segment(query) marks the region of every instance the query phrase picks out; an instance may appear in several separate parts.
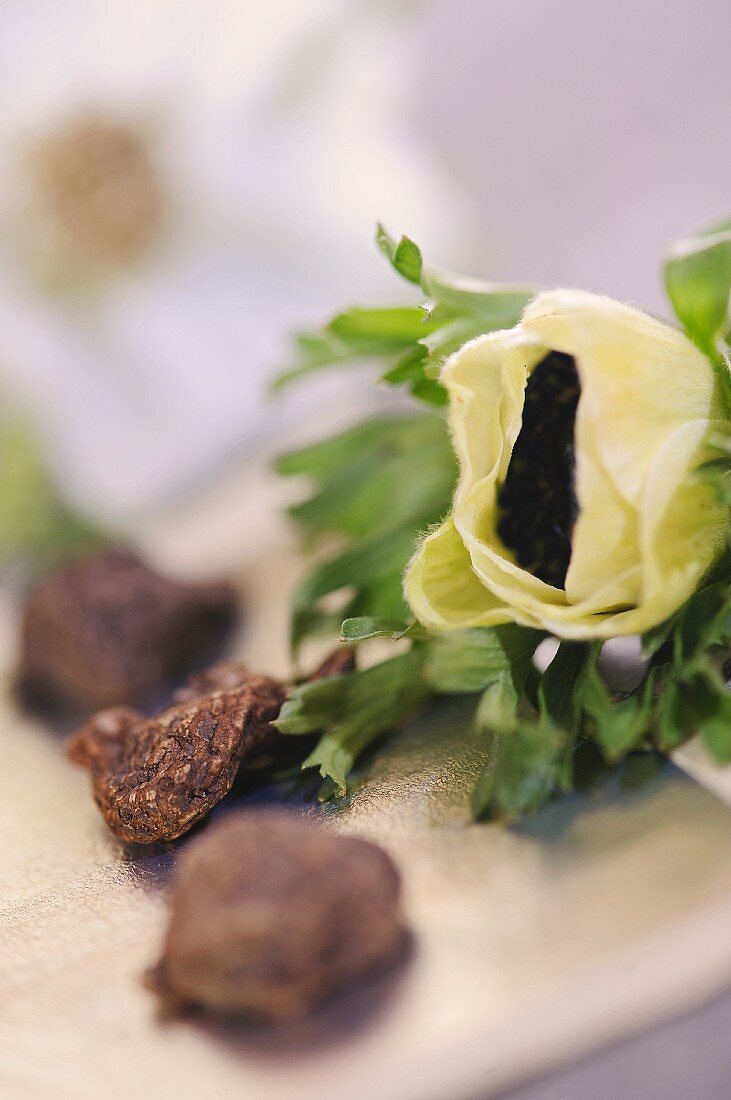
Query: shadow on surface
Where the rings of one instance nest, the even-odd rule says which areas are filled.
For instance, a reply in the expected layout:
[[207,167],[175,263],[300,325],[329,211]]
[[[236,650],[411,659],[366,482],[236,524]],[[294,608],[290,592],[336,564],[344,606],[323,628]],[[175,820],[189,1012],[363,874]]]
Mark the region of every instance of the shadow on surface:
[[138,887],[148,893],[169,892],[176,864],[177,846],[173,844],[163,844],[147,846],[139,845],[125,845],[120,843],[119,859],[124,870],[128,872]]
[[303,1059],[317,1056],[350,1039],[377,1022],[397,993],[410,968],[415,952],[414,939],[411,933],[406,933],[398,954],[381,972],[368,979],[356,983],[328,1000],[308,1018],[277,1026],[250,1020],[214,1020],[192,1010],[174,1020],[161,1015],[158,1026],[169,1026],[174,1022],[200,1030],[210,1039],[223,1047],[231,1055],[245,1059],[273,1060],[279,1062],[284,1058]]
[[582,815],[610,804],[617,806],[627,805],[647,796],[671,778],[682,780],[682,774],[668,760],[653,752],[634,753],[618,764],[610,765],[603,758],[597,747],[586,741],[577,751],[575,759],[575,789],[571,792],[554,796],[548,804],[536,813],[528,815],[518,824],[513,827],[516,833],[545,844],[560,840]]

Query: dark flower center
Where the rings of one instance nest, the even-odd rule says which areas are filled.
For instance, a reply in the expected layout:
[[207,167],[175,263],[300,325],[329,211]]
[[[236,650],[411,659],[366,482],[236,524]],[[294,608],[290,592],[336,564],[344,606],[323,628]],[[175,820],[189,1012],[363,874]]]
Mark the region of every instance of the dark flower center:
[[505,480],[498,497],[500,513],[498,535],[505,545],[514,552],[519,566],[556,588],[564,588],[571,552],[571,540],[578,509],[575,486],[574,422],[581,389],[574,357],[558,352],[550,352],[531,372],[526,387],[522,426],[514,447]]

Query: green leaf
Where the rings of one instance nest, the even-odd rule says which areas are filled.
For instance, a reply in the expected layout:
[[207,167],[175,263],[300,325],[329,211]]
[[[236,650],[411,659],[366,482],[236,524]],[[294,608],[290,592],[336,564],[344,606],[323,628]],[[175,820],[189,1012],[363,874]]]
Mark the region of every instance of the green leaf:
[[671,750],[697,734],[701,736],[708,750],[719,764],[731,764],[731,698],[717,670],[708,662],[701,662],[692,669],[682,669],[667,682],[664,693],[658,703],[656,738],[659,747],[665,751]]
[[497,673],[495,678],[483,692],[480,698],[475,718],[475,723],[478,733],[492,735],[509,732],[516,726],[522,685],[511,665]]
[[658,748],[668,753],[695,734],[695,717],[692,703],[685,689],[685,684],[669,677],[663,686],[663,690],[657,701],[655,724],[655,740]]
[[290,623],[290,644],[292,652],[296,654],[303,641],[308,638],[332,639],[337,637],[343,617],[349,615],[351,611],[357,610],[357,605],[355,600],[346,602],[342,607],[331,609],[319,606],[315,603],[308,606],[303,606],[293,610]]
[[553,659],[541,679],[538,697],[540,714],[545,722],[549,722],[561,729],[572,731],[577,729],[581,712],[581,686],[596,655],[596,647],[587,643],[573,642],[561,642]]
[[[521,699],[530,677],[536,675],[532,659],[542,634],[524,628],[509,626],[484,633],[501,635],[499,649],[492,648],[489,681],[481,697],[476,714],[476,726],[480,734],[490,736],[487,760],[477,780],[472,801],[473,812],[476,818],[495,815],[512,820],[544,803],[558,787],[567,787],[567,763],[572,757],[575,734],[558,728],[548,711],[564,712],[567,705],[558,689],[556,670],[546,686],[546,672],[538,693],[542,712],[539,718],[521,716]],[[560,672],[576,673],[575,650],[564,650],[558,665]]]
[[340,637],[343,642],[354,644],[377,638],[388,638],[395,641],[401,640],[405,637],[426,637],[421,628],[414,620],[408,621],[403,619],[368,616],[347,619],[342,623]]
[[713,646],[721,644],[730,637],[729,613],[731,609],[731,596],[728,581],[719,581],[696,592],[687,602],[678,614],[674,634],[678,660],[689,662]]
[[[487,330],[510,327],[517,323],[526,305],[536,294],[536,288],[492,283],[473,278],[460,276],[435,268],[425,268],[422,273],[422,287],[432,303],[432,313],[437,320],[441,316],[458,316],[463,315],[480,316],[488,326]],[[437,312],[437,307],[441,307],[441,314]]]
[[397,242],[379,224],[376,236],[377,243],[399,275],[419,286],[428,299],[428,305],[405,306],[401,305],[371,308],[355,307],[340,313],[318,332],[301,334],[295,339],[295,362],[275,379],[272,387],[277,390],[294,380],[325,368],[378,359],[386,369],[382,377],[391,384],[407,384],[417,400],[438,406],[446,404],[446,394],[438,383],[438,372],[443,359],[475,336],[501,328],[512,327],[535,292],[533,288],[493,284],[452,274],[425,264],[420,249],[412,240],[404,236]]
[[361,308],[354,307],[338,315],[330,321],[327,329],[360,355],[366,353],[375,347],[381,350],[400,350],[413,344],[433,331],[435,326],[428,313],[419,307]]
[[472,807],[475,817],[497,816],[512,822],[544,804],[557,787],[561,762],[566,746],[566,734],[545,722],[517,725],[513,728],[495,735],[488,762],[479,777],[473,795]]
[[427,696],[427,689],[421,677],[421,654],[418,648],[412,648],[409,652],[378,664],[368,669],[302,685],[293,689],[275,724],[282,734],[295,735],[323,732],[313,751],[303,764],[303,768],[318,767],[322,776],[331,778],[342,796],[346,791],[348,776],[358,757],[372,741],[405,719],[423,703]]
[[731,697],[723,681],[714,668],[710,665],[698,672],[694,700],[697,710],[697,728],[707,749],[716,762],[721,765],[728,765],[731,761]]
[[359,541],[335,557],[325,561],[311,571],[294,592],[292,603],[293,609],[293,648],[297,647],[309,631],[303,628],[309,616],[320,600],[333,593],[350,589],[356,584],[361,588],[388,581],[392,584],[395,576],[398,596],[397,610],[405,613],[406,608],[401,597],[401,573],[413,550],[414,532],[409,528],[398,528],[372,538]]
[[424,372],[427,378],[437,379],[446,358],[459,349],[469,340],[493,330],[492,322],[481,315],[464,317],[459,317],[433,329],[429,335],[425,335],[421,343],[428,353],[428,360],[424,366]]
[[432,435],[433,444],[414,442],[412,448],[396,446],[373,453],[364,452],[345,461],[340,468],[333,468],[330,478],[306,500],[288,509],[292,518],[305,526],[316,536],[326,533],[337,533],[356,538],[373,536],[397,526],[410,525],[414,534],[418,523],[439,521],[447,510],[456,474],[456,466],[441,424],[440,433]]
[[376,231],[376,242],[397,273],[412,283],[419,284],[421,280],[423,261],[421,250],[412,240],[403,235],[397,243],[379,222]]
[[664,267],[666,288],[676,314],[688,334],[705,353],[714,356],[724,353],[726,337],[731,323],[729,316],[729,299],[731,295],[731,221],[726,221],[677,242],[669,250]]
[[414,381],[410,388],[412,395],[418,399],[428,404],[440,407],[448,405],[448,395],[446,389],[437,381],[425,377]]
[[669,639],[675,627],[677,620],[677,615],[673,615],[668,619],[647,631],[642,637],[642,656],[648,660],[655,657],[663,647]]
[[428,640],[423,673],[426,681],[433,690],[439,693],[467,693],[483,691],[507,672],[521,688],[541,636],[539,632],[511,624],[494,628],[458,631],[432,635]]
[[[695,476],[710,486],[717,503],[726,510],[726,537],[727,545],[731,546],[731,434],[724,434],[717,432],[710,432],[706,440],[707,450],[711,457],[696,469]],[[716,570],[721,570],[721,575],[728,576],[731,571],[728,560],[716,564]]]
[[406,618],[410,614],[403,597],[403,566],[396,571],[379,579],[374,584],[360,584],[356,591],[356,596],[346,618],[360,617],[368,611],[375,617],[386,618]]
[[479,777],[474,800],[475,812],[480,816],[492,811],[511,819],[527,809],[534,809],[547,800],[555,789],[570,790],[573,778],[573,756],[579,733],[581,717],[581,694],[585,677],[595,654],[596,647],[582,643],[562,642],[540,681],[537,694],[538,718],[518,719],[518,703],[530,671],[530,665],[523,665],[523,682],[508,681],[505,677],[492,695],[483,700],[478,711],[478,721],[485,722],[486,716],[495,722],[497,755],[493,754]]
[[419,532],[440,521],[449,508],[457,471],[443,418],[431,413],[418,416],[373,418],[325,442],[281,457],[277,468],[284,474],[309,476],[314,482],[314,490],[306,499],[290,508],[290,516],[305,529],[312,540],[334,534],[346,537],[346,546],[317,565],[294,594],[292,641],[295,648],[306,637],[341,624],[331,603],[323,604],[333,593],[343,592],[339,619],[360,616],[404,617],[407,613],[402,594],[401,575],[412,553]]
[[380,453],[384,447],[389,450],[402,433],[410,430],[416,418],[409,416],[380,416],[361,421],[336,435],[293,451],[282,454],[275,461],[274,470],[281,476],[307,475],[322,483],[330,480],[337,469],[346,461],[352,461],[363,452]]
[[325,368],[353,361],[354,357],[348,345],[333,333],[325,329],[319,332],[303,332],[294,336],[295,354],[295,361],[292,366],[277,373],[270,383],[271,393],[277,393],[295,381]]
[[[731,640],[731,558],[727,552],[717,560],[702,585],[673,616],[650,631],[643,638],[643,655],[657,664],[661,652],[665,664],[671,663],[677,669],[690,665],[707,651],[719,646],[728,646]],[[672,640],[672,647],[667,646]]]
[[424,377],[424,368],[428,353],[424,345],[420,343],[404,355],[395,366],[384,373],[381,380],[393,385],[398,385],[417,381]]
[[375,418],[323,444],[284,456],[278,463],[279,472],[289,475],[304,474],[315,479],[316,489],[305,501],[290,508],[290,515],[316,535],[335,532],[361,538],[408,522],[413,526],[425,515],[438,520],[448,508],[456,475],[456,465],[444,423],[440,417],[427,414],[399,418]]
[[[334,781],[340,794],[344,792],[349,772],[361,751],[375,739],[424,703],[431,692],[454,693],[485,691],[481,700],[481,721],[495,719],[499,705],[512,716],[541,634],[511,624],[494,630],[466,631],[451,635],[426,635],[417,627],[409,652],[362,672],[346,674],[328,681],[320,681],[295,687],[276,724],[284,734],[324,732],[304,766],[316,766]],[[411,625],[404,620],[364,618],[344,622],[343,637],[351,642],[386,636],[397,638],[410,637]],[[525,775],[519,780],[524,791],[531,785]],[[505,793],[500,811],[506,812]]]
[[[270,383],[271,393],[277,393],[292,383],[314,373],[337,366],[356,365],[384,359],[389,363],[410,344],[405,336],[391,335],[359,335],[354,331],[349,336],[338,335],[339,322],[346,316],[341,314],[320,332],[299,334],[295,338],[296,357],[293,365],[276,374]],[[347,328],[347,322],[343,321],[343,329]],[[428,332],[429,328],[425,327],[423,332]]]
[[581,703],[585,714],[590,721],[592,738],[602,747],[605,758],[609,761],[617,761],[644,742],[648,733],[652,715],[652,691],[653,677],[648,675],[642,689],[621,700],[614,700],[594,662],[588,669],[582,686]]

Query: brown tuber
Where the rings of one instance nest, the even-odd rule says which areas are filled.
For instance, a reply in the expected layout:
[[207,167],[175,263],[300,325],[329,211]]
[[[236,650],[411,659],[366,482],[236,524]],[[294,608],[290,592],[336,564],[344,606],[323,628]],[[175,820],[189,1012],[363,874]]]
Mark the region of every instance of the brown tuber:
[[23,607],[18,685],[23,698],[86,713],[102,707],[147,703],[183,674],[205,662],[233,625],[237,616],[237,596],[229,583],[183,584],[159,575],[132,551],[111,546],[66,562],[42,576],[28,594]]
[[285,695],[284,685],[268,677],[251,673],[242,665],[225,661],[192,678],[178,694],[179,701],[152,719],[146,718],[130,708],[113,708],[96,714],[68,741],[68,757],[90,770],[94,797],[111,831],[123,841],[144,844],[172,840],[182,835],[209,812],[231,789],[241,763],[275,747],[283,738],[270,723],[277,717]]
[[149,980],[168,1008],[197,1008],[215,1014],[278,1021],[302,1018],[322,1001],[354,981],[372,976],[398,957],[406,939],[401,913],[399,872],[385,851],[367,841],[331,833],[307,819],[272,811],[243,811],[229,815],[191,843],[180,857],[172,899],[172,911],[161,960]]

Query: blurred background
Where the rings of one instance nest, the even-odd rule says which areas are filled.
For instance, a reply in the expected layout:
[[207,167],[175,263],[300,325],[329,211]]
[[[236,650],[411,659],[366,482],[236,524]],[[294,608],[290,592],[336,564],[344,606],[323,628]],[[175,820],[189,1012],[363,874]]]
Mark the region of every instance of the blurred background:
[[[380,398],[357,374],[295,388],[277,402],[267,395],[267,379],[288,360],[287,335],[352,301],[407,297],[372,244],[375,221],[416,238],[432,262],[499,280],[584,286],[664,311],[658,263],[665,245],[688,229],[729,211],[731,155],[725,135],[729,104],[725,54],[731,23],[729,1],[603,0],[231,0],[4,0],[0,14],[0,523],[8,532],[34,494],[48,505],[47,470],[65,498],[94,522],[125,524],[159,508],[253,451],[286,446],[291,433],[317,426],[324,409],[362,407]],[[0,534],[0,555],[12,552]]]

